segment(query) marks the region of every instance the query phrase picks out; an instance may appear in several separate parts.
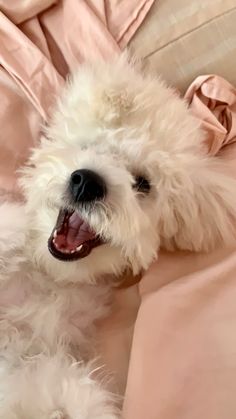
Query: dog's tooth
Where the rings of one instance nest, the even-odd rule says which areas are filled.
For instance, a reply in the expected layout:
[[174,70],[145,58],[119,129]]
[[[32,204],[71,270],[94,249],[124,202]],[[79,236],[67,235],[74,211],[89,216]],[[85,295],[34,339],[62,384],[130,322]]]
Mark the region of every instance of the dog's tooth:
[[73,253],[71,254],[75,253],[75,250],[71,250],[70,253]]
[[57,234],[57,230],[55,230],[53,234],[53,238],[56,238]]
[[76,251],[80,251],[82,249],[83,245],[82,244],[76,248]]
[[58,248],[58,245],[54,237],[52,241],[55,247]]

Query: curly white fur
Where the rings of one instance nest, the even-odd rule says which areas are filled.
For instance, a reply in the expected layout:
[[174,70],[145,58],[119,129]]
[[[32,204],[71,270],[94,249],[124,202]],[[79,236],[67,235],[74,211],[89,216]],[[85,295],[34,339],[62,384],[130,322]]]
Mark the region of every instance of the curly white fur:
[[[0,418],[9,419],[100,419],[112,419],[118,417],[111,396],[85,365],[74,361],[92,359],[91,342],[96,320],[106,315],[110,296],[110,283],[128,268],[135,273],[147,268],[156,257],[159,247],[185,249],[193,251],[208,251],[222,244],[230,245],[236,238],[235,210],[236,206],[236,180],[225,175],[221,159],[207,157],[204,148],[204,136],[199,127],[199,122],[192,116],[185,103],[159,79],[142,73],[129,63],[126,56],[122,56],[113,63],[100,62],[95,65],[84,66],[72,77],[63,94],[40,146],[34,150],[28,166],[24,169],[21,182],[26,198],[25,205],[3,204],[0,209],[0,383]],[[89,256],[76,262],[62,262],[52,257],[47,248],[47,242],[55,223],[59,208],[66,205],[65,192],[71,172],[81,168],[92,169],[105,179],[108,191],[105,201],[96,203],[92,211],[81,210],[81,215],[107,243],[94,249]],[[151,189],[148,195],[135,192],[133,186],[136,175],[146,176],[150,180]]]

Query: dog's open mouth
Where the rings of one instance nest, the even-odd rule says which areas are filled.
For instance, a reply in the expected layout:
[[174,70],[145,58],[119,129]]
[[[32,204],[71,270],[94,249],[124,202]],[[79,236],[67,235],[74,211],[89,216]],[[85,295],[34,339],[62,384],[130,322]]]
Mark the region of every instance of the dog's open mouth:
[[63,261],[71,261],[83,258],[89,255],[93,248],[94,248],[104,243],[103,242],[90,227],[81,217],[78,212],[61,209],[59,213],[55,228],[53,230],[48,242],[48,247],[51,254],[56,258]]

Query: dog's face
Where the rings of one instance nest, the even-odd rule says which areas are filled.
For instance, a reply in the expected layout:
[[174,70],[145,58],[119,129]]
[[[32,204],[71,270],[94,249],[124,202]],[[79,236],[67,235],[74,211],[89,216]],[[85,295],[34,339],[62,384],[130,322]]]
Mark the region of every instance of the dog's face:
[[[204,235],[209,210],[206,203],[212,201],[211,192],[205,199],[202,185],[207,185],[206,179],[209,174],[204,159],[200,157],[202,136],[197,123],[181,100],[158,80],[143,77],[122,58],[114,64],[102,64],[96,68],[82,69],[67,87],[40,148],[36,149],[31,159],[33,167],[26,169],[23,183],[27,198],[27,205],[30,221],[30,252],[35,260],[57,279],[86,280],[108,273],[120,274],[126,267],[131,267],[135,273],[147,268],[156,255],[160,245],[199,250],[207,246]],[[209,244],[213,240],[209,231]]]
[[119,140],[115,136],[107,139],[103,136],[84,143],[56,145],[45,142],[41,150],[36,151],[34,163],[36,167],[31,171],[32,179],[26,181],[28,189],[28,206],[32,225],[31,233],[36,259],[41,261],[53,272],[58,272],[58,277],[64,276],[63,272],[70,277],[93,276],[109,273],[120,274],[125,268],[132,268],[136,274],[142,268],[147,268],[156,255],[159,246],[158,223],[158,169],[149,150],[148,141],[141,139],[137,150],[137,140],[132,138],[128,139],[124,131]]

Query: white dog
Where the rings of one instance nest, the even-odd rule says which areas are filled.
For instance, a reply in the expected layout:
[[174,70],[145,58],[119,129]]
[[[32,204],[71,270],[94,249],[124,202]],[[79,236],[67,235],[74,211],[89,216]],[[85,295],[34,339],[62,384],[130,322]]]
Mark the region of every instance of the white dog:
[[203,133],[182,99],[157,78],[143,75],[124,55],[111,64],[101,62],[81,68],[67,86],[39,148],[35,149],[27,167],[23,171],[21,183],[27,200],[24,205],[3,204],[0,213],[0,419],[113,419],[119,416],[112,396],[98,378],[93,366],[86,362],[94,357],[92,339],[96,320],[106,315],[110,296],[109,289],[126,269],[131,269],[134,274],[146,269],[156,257],[160,246],[170,249],[178,248],[193,251],[208,251],[222,243],[229,245],[235,241],[236,235],[235,211],[236,207],[236,180],[226,176],[220,160],[206,156]]

